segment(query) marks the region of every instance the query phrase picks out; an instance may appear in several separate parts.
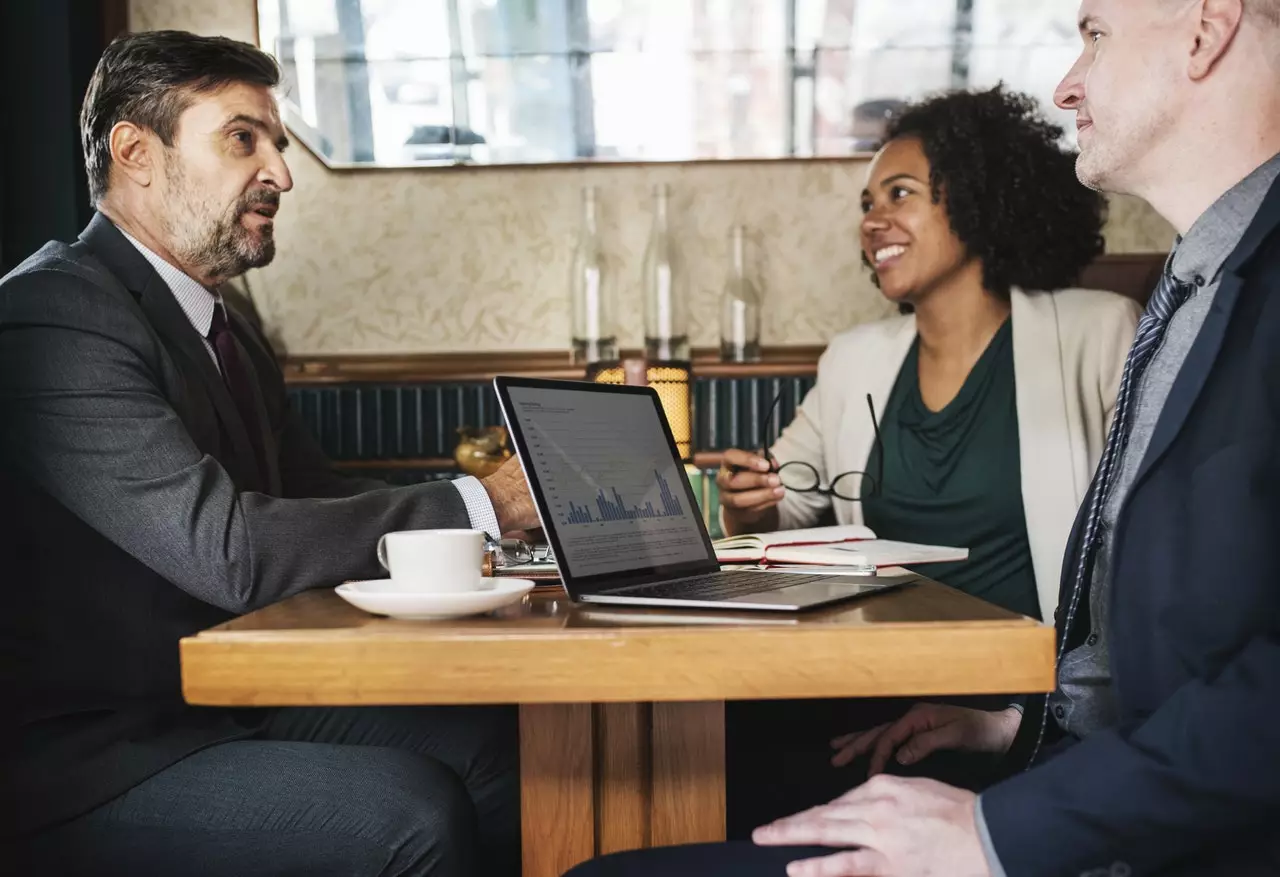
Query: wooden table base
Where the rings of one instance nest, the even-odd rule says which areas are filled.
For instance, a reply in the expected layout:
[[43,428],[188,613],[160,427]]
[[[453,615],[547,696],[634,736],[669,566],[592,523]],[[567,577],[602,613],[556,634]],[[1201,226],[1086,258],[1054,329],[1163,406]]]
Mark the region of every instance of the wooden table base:
[[520,706],[523,877],[558,877],[571,867],[596,855],[651,846],[722,840],[725,836],[725,751],[724,706],[722,702],[669,702],[665,703],[559,704],[529,704]]
[[719,840],[725,836],[725,700],[941,696],[1053,690],[1055,630],[926,580],[872,597],[800,614],[705,612],[577,605],[561,594],[541,593],[491,615],[431,623],[368,616],[329,591],[308,591],[181,641],[183,692],[190,704],[213,706],[520,704],[524,874],[554,877],[594,855],[654,845]]

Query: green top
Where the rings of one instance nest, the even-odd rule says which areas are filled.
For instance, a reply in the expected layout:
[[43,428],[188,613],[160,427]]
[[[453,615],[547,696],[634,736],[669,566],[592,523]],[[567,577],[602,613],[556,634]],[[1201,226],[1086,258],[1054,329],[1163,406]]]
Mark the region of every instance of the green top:
[[[1011,320],[1005,321],[973,368],[955,398],[940,411],[929,411],[920,395],[918,338],[912,345],[890,395],[880,428],[885,455],[881,490],[864,501],[865,520],[880,538],[970,548],[968,561],[920,565],[919,573],[1010,610],[1039,619],[1040,611],[1022,499]],[[866,470],[876,475],[880,448],[873,446]]]

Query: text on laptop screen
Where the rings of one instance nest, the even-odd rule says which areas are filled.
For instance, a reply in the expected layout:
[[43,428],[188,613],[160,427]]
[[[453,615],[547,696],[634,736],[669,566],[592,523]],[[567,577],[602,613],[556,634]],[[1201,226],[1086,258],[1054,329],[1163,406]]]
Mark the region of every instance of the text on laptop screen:
[[543,494],[561,544],[559,558],[576,578],[708,559],[698,523],[699,510],[689,504],[681,480],[687,477],[668,446],[658,410],[650,397],[542,388],[510,387],[511,415],[518,420],[525,442],[523,463],[534,470]]

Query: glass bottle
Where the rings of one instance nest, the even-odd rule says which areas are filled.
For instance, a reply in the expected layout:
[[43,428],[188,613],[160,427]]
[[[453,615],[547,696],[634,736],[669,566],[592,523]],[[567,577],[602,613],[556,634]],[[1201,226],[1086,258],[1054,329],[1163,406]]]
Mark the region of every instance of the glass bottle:
[[688,361],[690,357],[688,330],[687,303],[673,239],[670,232],[668,216],[669,187],[665,184],[656,184],[653,190],[653,225],[644,257],[642,281],[645,313],[644,325],[646,358],[651,361]]
[[730,269],[721,300],[721,359],[728,362],[751,362],[760,360],[761,296],[757,285],[752,279],[747,259],[746,227],[739,225],[732,228]]
[[573,253],[571,277],[572,358],[575,365],[617,361],[619,357],[616,332],[614,286],[606,265],[598,227],[597,191],[595,186],[585,186],[582,193],[582,223]]

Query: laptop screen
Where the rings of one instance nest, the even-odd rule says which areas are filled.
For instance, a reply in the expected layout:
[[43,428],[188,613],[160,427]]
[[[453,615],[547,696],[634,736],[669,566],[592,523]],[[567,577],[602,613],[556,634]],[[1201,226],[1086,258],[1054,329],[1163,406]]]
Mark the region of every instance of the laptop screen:
[[499,378],[496,382],[514,439],[566,582],[586,591],[593,586],[616,586],[717,569],[711,544],[656,393],[648,389],[573,382],[556,382]]

